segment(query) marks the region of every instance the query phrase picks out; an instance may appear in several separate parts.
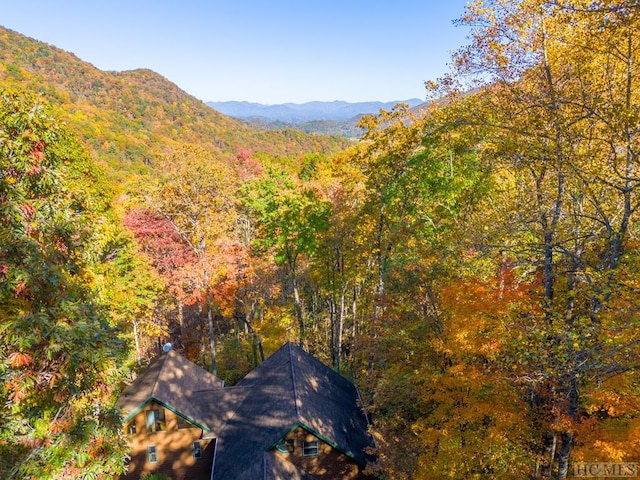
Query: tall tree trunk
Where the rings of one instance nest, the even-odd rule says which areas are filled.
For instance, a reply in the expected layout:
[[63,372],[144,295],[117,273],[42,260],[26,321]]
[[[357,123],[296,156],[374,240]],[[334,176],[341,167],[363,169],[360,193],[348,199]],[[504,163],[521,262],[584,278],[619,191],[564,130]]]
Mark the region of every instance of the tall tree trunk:
[[375,363],[375,358],[374,354],[375,348],[375,340],[377,336],[377,332],[378,322],[381,315],[382,308],[381,303],[384,292],[384,278],[385,262],[383,250],[382,239],[384,227],[384,213],[381,213],[379,217],[377,237],[376,238],[376,252],[375,256],[376,260],[377,274],[376,296],[371,329],[372,340],[371,345],[372,345],[369,357],[369,362],[368,369],[370,375],[373,375]]
[[553,474],[553,468],[555,463],[557,444],[557,434],[554,430],[554,432],[550,432],[546,435],[544,440],[545,444],[545,454],[547,463],[543,465],[542,472],[542,478],[551,478]]
[[295,266],[292,266],[291,271],[291,281],[294,298],[294,308],[296,317],[298,321],[299,329],[299,344],[304,347],[305,337],[305,328],[303,312],[299,293],[298,288]]
[[341,364],[343,332],[344,327],[345,307],[345,294],[344,289],[341,292],[339,313],[338,316],[337,332],[336,337],[336,362],[335,367],[336,371],[340,372]]
[[554,284],[553,259],[553,232],[547,229],[544,233],[544,244],[543,248],[544,264],[544,273],[543,277],[544,291],[544,302],[545,314],[547,322],[551,323],[553,319],[553,306]]
[[216,348],[215,341],[214,325],[212,306],[210,298],[207,293],[207,316],[209,332],[209,344],[211,356],[211,373],[217,376]]
[[183,305],[181,300],[178,300],[178,315],[179,329],[181,342],[184,342],[184,318]]
[[256,333],[251,324],[251,319],[255,312],[255,302],[253,302],[250,310],[245,315],[244,319],[245,327],[245,331],[252,336],[252,347],[254,358],[254,362],[255,366],[259,365],[260,363],[264,362],[264,351],[262,342],[258,334]]
[[289,274],[291,278],[291,289],[293,292],[293,306],[298,324],[299,334],[298,343],[303,346],[305,336],[304,319],[302,312],[302,304],[300,301],[300,292],[298,292],[298,274],[296,264],[296,255],[289,252],[287,252],[287,263],[289,267]]
[[336,338],[336,311],[335,302],[333,296],[333,292],[331,292],[328,302],[329,310],[329,332],[330,336],[329,341],[331,357],[332,364],[335,370],[337,363]]
[[569,463],[569,459],[573,441],[573,433],[566,431],[561,434],[561,443],[562,441],[560,452],[558,458],[558,465],[557,480],[563,480],[567,478]]
[[318,300],[318,296],[317,291],[315,288],[312,293],[311,305],[312,323],[312,328],[314,332],[318,330],[318,306],[317,304]]
[[352,339],[355,340],[358,331],[357,328],[357,297],[358,293],[357,288],[354,284],[353,292],[353,296],[351,309],[352,319]]
[[[561,435],[562,444],[558,460],[558,480],[563,480],[567,477],[570,457],[573,444],[573,432],[566,430]],[[574,374],[570,380],[570,384],[569,388],[568,397],[567,416],[572,420],[576,420],[578,415],[579,393],[579,385],[578,376]]]
[[254,343],[257,343],[259,353],[260,363],[264,362],[265,358],[263,346],[262,342],[259,336],[258,335],[254,333]]

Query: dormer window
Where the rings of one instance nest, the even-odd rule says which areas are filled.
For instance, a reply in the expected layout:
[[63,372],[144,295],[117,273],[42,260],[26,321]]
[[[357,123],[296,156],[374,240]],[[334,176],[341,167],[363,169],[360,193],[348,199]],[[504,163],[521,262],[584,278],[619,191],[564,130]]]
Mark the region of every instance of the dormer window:
[[192,449],[193,457],[197,459],[202,457],[202,447],[201,442],[197,441],[196,441],[192,443]]
[[165,418],[164,409],[160,408],[161,409],[156,409],[147,411],[147,421],[146,423],[148,432],[157,432],[166,430],[166,423]]
[[285,454],[289,454],[294,452],[295,450],[295,439],[282,439],[276,446],[276,450],[281,453]]
[[185,419],[179,415],[177,417],[177,425],[179,429],[183,429],[192,428],[195,426],[189,422]]
[[318,442],[319,441],[316,440],[312,441],[304,441],[303,444],[303,455],[306,456],[317,456],[318,454]]

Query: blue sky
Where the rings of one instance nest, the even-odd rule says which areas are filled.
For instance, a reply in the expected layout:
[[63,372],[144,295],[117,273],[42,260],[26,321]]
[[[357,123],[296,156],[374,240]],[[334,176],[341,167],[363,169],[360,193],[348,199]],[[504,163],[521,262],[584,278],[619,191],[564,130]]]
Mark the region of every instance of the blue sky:
[[0,0],[0,25],[64,49],[104,70],[152,69],[203,101],[244,100],[271,104],[288,102],[301,103],[314,100],[389,101],[425,97],[423,81],[436,78],[445,72],[452,52],[466,43],[467,30],[451,23],[462,14],[467,0],[150,0]]

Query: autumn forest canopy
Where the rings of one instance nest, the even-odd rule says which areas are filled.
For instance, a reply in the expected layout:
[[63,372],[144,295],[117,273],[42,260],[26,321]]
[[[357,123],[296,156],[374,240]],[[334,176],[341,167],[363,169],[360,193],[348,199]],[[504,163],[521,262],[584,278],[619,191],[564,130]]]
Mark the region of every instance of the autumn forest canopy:
[[368,472],[379,479],[539,479],[571,477],[575,462],[638,462],[640,458],[640,264],[638,214],[640,198],[640,3],[634,0],[475,0],[458,20],[469,32],[469,43],[454,55],[450,74],[426,84],[430,108],[416,113],[403,105],[361,119],[364,135],[357,142],[288,130],[266,131],[223,116],[151,71],[103,72],[56,48],[0,27],[0,400],[0,479],[78,478],[89,473],[108,479],[125,471],[126,442],[114,400],[165,341],[231,385],[287,341],[292,340],[359,385],[378,450]]

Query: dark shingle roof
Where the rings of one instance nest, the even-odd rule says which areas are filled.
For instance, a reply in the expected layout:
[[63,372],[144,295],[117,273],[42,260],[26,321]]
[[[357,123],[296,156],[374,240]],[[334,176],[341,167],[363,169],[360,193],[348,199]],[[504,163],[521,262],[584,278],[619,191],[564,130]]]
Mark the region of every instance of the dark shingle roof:
[[374,445],[367,431],[368,423],[359,404],[359,396],[355,385],[322,363],[293,343],[287,343],[239,382],[237,386],[224,388],[221,380],[172,350],[157,359],[125,389],[118,402],[127,422],[151,400],[157,401],[203,428],[206,437],[216,437],[216,450],[212,476],[212,480],[232,479],[262,480],[274,478],[313,480],[307,473],[296,470],[289,462],[283,461],[271,452],[276,443],[291,431],[299,427],[307,430],[362,465],[370,459],[364,451]]
[[206,437],[218,437],[220,432],[226,424],[234,415],[238,405],[240,406],[250,391],[250,388],[236,387],[226,387],[223,389],[215,389],[211,390],[194,392],[191,400],[193,404],[198,406],[200,412],[210,429]]
[[291,354],[294,358],[296,389],[299,405],[299,412],[300,422],[333,446],[362,464],[366,464],[368,458],[365,452],[366,448],[372,446],[372,441],[367,432],[368,422],[362,410],[359,394],[354,384],[343,377],[307,353],[297,346],[292,346]]
[[212,390],[222,392],[223,382],[214,375],[191,362],[176,352],[172,350],[160,356],[124,390],[118,401],[118,407],[124,412],[126,422],[150,401],[154,400],[179,413],[200,426],[205,430],[211,430],[207,419],[201,412],[199,406],[192,401],[192,394],[199,390]]
[[296,345],[288,342],[259,366],[248,374],[235,388],[247,389],[246,396],[233,415],[225,424],[218,437],[213,479],[264,479],[266,464],[264,453],[294,428],[301,426],[360,463],[365,464],[367,460],[365,449],[373,444],[367,432],[367,420],[358,404],[359,396],[354,385]]

